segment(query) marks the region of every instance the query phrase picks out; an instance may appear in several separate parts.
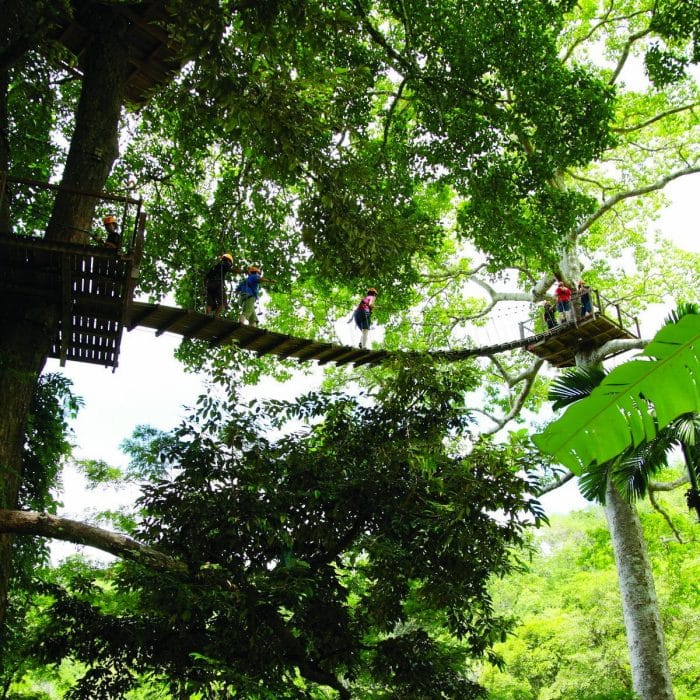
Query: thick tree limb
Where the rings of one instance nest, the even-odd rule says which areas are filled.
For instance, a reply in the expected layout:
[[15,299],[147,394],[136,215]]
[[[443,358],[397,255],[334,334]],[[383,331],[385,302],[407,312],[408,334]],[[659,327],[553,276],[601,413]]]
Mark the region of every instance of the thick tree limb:
[[587,361],[593,364],[597,364],[603,361],[606,357],[626,351],[634,349],[643,349],[650,341],[646,339],[615,339],[607,342],[602,346],[591,352],[587,356]]
[[561,475],[558,479],[550,484],[539,489],[535,493],[536,496],[539,497],[545,494],[553,491],[559,488],[576,476],[571,471],[567,470],[566,472]]
[[478,285],[488,293],[494,304],[501,301],[524,301],[528,302],[532,301],[532,295],[527,292],[498,292],[487,282],[476,277],[472,277],[470,281]]
[[686,474],[671,482],[664,482],[650,481],[648,485],[648,492],[667,491],[671,491],[689,482],[689,476]]
[[648,185],[622,192],[608,199],[602,203],[598,210],[579,226],[574,235],[576,238],[586,232],[595,221],[613,208],[622,201],[663,189],[669,183],[674,180],[684,176],[700,172],[700,166],[691,166],[671,173]]
[[651,33],[651,29],[649,27],[629,36],[625,44],[615,69],[609,81],[611,85],[616,82],[629,57],[631,49],[634,43]]
[[9,510],[0,510],[0,532],[6,533],[41,536],[90,546],[120,558],[130,560],[159,571],[182,576],[191,573],[186,564],[157,550],[127,536],[81,522],[38,512]]

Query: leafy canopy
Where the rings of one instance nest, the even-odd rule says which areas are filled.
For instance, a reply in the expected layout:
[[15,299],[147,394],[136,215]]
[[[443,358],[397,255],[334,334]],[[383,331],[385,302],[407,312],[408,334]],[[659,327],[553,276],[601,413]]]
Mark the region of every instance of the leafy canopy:
[[[489,649],[508,631],[509,618],[494,615],[488,592],[489,578],[505,574],[517,563],[513,555],[525,542],[526,529],[544,518],[539,505],[527,495],[531,485],[520,474],[519,447],[481,442],[461,456],[444,436],[461,433],[470,426],[459,399],[473,375],[428,367],[397,370],[395,381],[372,397],[311,394],[293,403],[275,400],[249,407],[223,405],[209,396],[201,398],[199,411],[169,435],[155,435],[154,452],[171,474],[145,484],[139,504],[143,515],[136,534],[143,541],[185,561],[195,574],[191,581],[158,576],[138,566],[121,565],[115,584],[124,595],[124,606],[118,611],[103,611],[78,590],[51,589],[53,601],[37,640],[45,661],[57,661],[69,654],[91,666],[74,697],[90,697],[90,692],[123,692],[137,673],[163,674],[180,693],[235,689],[245,697],[257,697],[262,686],[270,697],[299,697],[295,668],[306,687],[331,686],[344,696],[339,678],[359,696],[364,690],[413,698],[482,697],[466,671],[473,660],[486,657],[499,662]],[[142,429],[135,457],[143,463],[145,454]]]

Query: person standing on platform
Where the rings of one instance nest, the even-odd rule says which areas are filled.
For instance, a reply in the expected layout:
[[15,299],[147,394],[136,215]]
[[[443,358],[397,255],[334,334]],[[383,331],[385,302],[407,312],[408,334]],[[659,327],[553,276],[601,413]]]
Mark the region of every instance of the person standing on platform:
[[590,286],[586,285],[583,280],[579,280],[577,290],[579,295],[581,307],[580,314],[580,318],[583,319],[593,315],[592,301],[590,295],[591,290]]
[[224,253],[220,257],[218,262],[210,268],[205,277],[206,305],[206,315],[210,315],[219,316],[223,309],[228,307],[225,288],[225,281],[226,275],[233,271],[240,272],[241,270],[233,267],[233,256],[229,253]]
[[548,329],[553,329],[556,325],[556,313],[555,315],[556,308],[555,304],[549,300],[545,300],[543,307],[543,314],[544,320]]
[[368,340],[368,334],[371,324],[371,315],[378,291],[374,288],[369,288],[367,292],[354,311],[353,315],[356,325],[361,332],[361,337],[360,348],[367,348]]
[[256,313],[256,303],[259,292],[259,287],[261,283],[275,283],[275,280],[262,276],[262,270],[254,265],[248,267],[248,276],[238,284],[236,291],[240,297],[240,306],[239,323],[243,326],[246,322],[252,327],[257,327],[259,319]]
[[120,240],[121,237],[118,230],[117,221],[116,217],[113,215],[108,215],[103,218],[103,224],[107,235],[103,245],[106,247],[115,250],[119,250]]
[[558,281],[558,284],[554,292],[557,300],[557,309],[560,314],[560,323],[564,323],[568,321],[574,321],[571,303],[572,291],[564,285],[563,281]]

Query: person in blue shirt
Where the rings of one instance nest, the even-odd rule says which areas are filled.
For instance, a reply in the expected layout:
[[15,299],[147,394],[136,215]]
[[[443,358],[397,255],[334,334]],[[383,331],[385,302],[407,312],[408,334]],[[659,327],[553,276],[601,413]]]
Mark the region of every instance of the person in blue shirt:
[[246,278],[239,283],[236,289],[240,299],[240,308],[239,323],[242,325],[247,323],[252,327],[258,326],[258,317],[256,313],[256,301],[258,297],[260,283],[274,283],[275,281],[262,275],[261,269],[254,265],[248,267],[248,274]]

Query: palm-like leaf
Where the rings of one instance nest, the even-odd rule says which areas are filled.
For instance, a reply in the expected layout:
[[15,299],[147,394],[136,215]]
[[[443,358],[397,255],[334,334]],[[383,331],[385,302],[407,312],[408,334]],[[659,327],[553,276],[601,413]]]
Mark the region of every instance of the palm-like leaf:
[[692,302],[686,302],[680,304],[668,314],[665,320],[666,325],[676,323],[683,317],[691,314],[700,315],[700,305]]
[[586,368],[575,367],[565,371],[553,381],[549,388],[548,397],[553,402],[552,409],[558,410],[589,396],[592,392],[602,381],[607,374],[606,370],[600,366]]
[[700,412],[700,316],[691,313],[672,324],[664,326],[642,353],[643,359],[630,361],[614,369],[588,397],[570,406],[561,418],[549,425],[543,433],[534,436],[533,440],[540,450],[553,455],[563,464],[578,474],[593,463],[603,464],[645,441],[652,440],[663,427],[682,414]]

